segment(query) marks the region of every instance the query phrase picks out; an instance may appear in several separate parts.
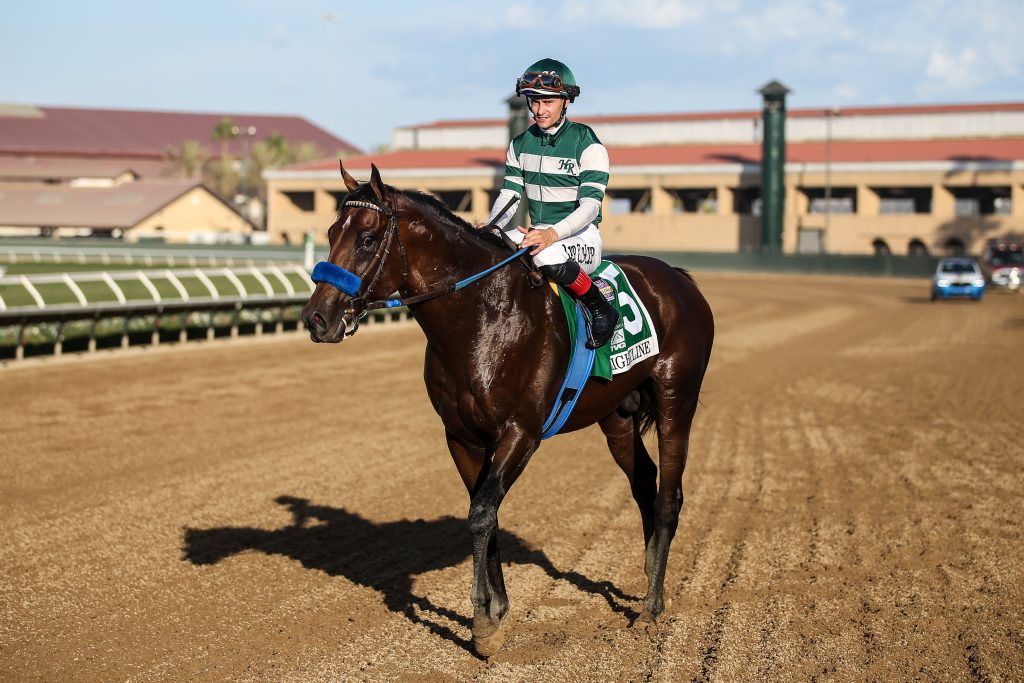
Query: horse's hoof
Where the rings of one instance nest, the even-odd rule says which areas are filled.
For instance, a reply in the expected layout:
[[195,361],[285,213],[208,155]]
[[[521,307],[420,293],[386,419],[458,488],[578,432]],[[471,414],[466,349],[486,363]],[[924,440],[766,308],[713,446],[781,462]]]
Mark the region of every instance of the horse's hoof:
[[648,624],[656,624],[656,616],[652,614],[648,609],[644,609],[638,618],[637,621],[641,623]]
[[503,646],[504,640],[504,636],[503,632],[500,628],[485,636],[478,636],[474,634],[473,639],[473,644],[475,652],[480,656],[485,658],[489,658],[498,653]]
[[481,611],[473,618],[472,630],[474,650],[481,657],[489,658],[501,650],[504,642],[504,636],[501,626],[501,621],[490,617],[485,612]]

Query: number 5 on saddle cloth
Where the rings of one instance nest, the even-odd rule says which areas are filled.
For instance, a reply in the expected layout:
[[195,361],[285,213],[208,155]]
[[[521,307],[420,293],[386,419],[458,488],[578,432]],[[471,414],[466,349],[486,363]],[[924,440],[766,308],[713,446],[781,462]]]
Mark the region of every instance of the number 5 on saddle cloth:
[[566,377],[559,390],[555,404],[542,429],[542,439],[546,439],[558,433],[568,419],[588,379],[593,377],[607,381],[614,375],[624,372],[641,360],[657,355],[659,351],[658,339],[648,312],[623,273],[615,263],[604,260],[592,274],[593,283],[619,312],[619,320],[610,342],[596,350],[586,349],[587,327],[583,306],[552,283],[552,288],[558,293],[566,316],[570,334],[571,355]]

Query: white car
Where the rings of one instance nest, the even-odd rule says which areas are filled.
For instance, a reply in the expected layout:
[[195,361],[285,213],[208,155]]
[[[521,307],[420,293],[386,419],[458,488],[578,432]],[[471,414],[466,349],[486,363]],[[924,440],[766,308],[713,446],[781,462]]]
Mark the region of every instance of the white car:
[[971,258],[943,258],[939,263],[933,278],[930,297],[932,301],[957,297],[968,297],[976,301],[983,297],[985,290],[985,279],[977,262]]

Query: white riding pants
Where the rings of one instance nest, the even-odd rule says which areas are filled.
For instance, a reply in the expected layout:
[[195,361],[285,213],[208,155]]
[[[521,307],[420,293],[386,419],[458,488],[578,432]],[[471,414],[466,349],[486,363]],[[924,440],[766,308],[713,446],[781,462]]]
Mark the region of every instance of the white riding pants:
[[[574,260],[580,265],[582,270],[589,275],[599,266],[602,258],[602,239],[599,229],[592,224],[583,230],[564,239],[558,241],[533,256],[534,263],[538,266],[555,265],[563,263],[569,260]],[[526,235],[516,229],[505,232],[515,244],[520,244]],[[540,228],[549,226],[534,226]]]

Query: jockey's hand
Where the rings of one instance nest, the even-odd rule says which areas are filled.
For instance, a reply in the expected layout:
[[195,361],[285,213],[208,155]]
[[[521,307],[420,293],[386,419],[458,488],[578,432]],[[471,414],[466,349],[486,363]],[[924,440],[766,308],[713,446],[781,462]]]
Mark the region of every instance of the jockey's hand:
[[519,247],[531,247],[530,255],[535,255],[541,251],[549,247],[557,241],[557,236],[553,229],[549,228],[529,229],[517,225],[518,230],[525,235]]

